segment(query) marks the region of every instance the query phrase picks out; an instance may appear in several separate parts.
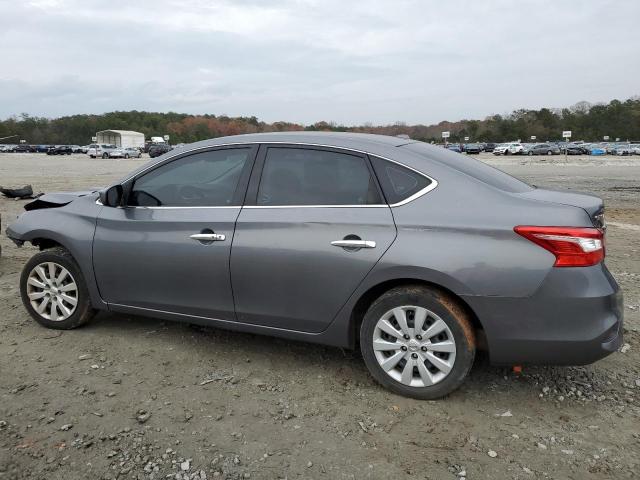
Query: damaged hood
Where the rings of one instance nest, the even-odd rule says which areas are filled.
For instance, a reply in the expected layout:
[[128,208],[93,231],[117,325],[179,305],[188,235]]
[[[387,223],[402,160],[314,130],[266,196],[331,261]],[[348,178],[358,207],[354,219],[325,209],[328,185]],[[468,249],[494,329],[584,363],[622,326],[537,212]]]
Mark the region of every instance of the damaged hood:
[[54,208],[63,206],[68,204],[80,197],[91,195],[97,192],[97,188],[92,190],[72,192],[60,192],[50,193],[42,195],[32,202],[28,203],[23,208],[28,211],[33,210],[47,208]]

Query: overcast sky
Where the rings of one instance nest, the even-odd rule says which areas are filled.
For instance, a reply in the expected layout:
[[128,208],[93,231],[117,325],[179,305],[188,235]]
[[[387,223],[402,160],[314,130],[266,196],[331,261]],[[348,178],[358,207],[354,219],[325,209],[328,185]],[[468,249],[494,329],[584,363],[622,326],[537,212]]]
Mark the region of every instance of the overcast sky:
[[443,1],[255,0],[94,1],[90,0],[0,0],[0,119],[23,112],[46,117],[131,109],[256,116],[268,122],[280,120],[308,123],[323,120],[347,124],[430,123],[509,112],[515,109],[568,106],[582,100],[595,102],[640,95],[640,0]]

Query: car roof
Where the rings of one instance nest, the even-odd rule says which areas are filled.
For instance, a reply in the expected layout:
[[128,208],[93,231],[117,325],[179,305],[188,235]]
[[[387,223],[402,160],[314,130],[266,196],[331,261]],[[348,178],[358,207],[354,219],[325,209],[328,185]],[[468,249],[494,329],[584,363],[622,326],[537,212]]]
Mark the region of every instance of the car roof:
[[389,147],[396,147],[416,142],[415,141],[397,137],[363,133],[298,131],[300,132],[278,132],[247,134],[223,137],[190,144],[184,146],[188,149],[232,143],[267,143],[271,142],[284,143],[295,143],[314,144],[347,148],[374,153],[380,149],[385,150]]

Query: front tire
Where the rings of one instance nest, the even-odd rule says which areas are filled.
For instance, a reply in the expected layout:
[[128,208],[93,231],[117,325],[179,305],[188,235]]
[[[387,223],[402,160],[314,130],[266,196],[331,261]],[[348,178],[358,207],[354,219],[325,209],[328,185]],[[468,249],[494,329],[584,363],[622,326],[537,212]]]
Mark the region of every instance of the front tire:
[[76,328],[87,322],[94,316],[95,312],[91,305],[88,292],[83,275],[78,265],[69,252],[62,248],[55,248],[37,253],[28,261],[23,269],[20,280],[20,288],[23,304],[31,316],[40,324],[48,328],[66,330]]
[[471,368],[475,357],[475,334],[468,314],[449,296],[437,290],[421,286],[404,286],[390,290],[377,299],[366,312],[360,330],[360,344],[365,364],[376,381],[393,392],[405,396],[420,399],[436,399],[447,395],[455,390],[462,384]]

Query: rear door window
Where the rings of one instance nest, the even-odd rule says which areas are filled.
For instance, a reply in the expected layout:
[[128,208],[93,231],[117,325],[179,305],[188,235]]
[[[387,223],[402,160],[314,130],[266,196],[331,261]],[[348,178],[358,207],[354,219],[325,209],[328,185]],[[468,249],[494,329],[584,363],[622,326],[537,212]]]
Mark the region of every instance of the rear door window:
[[257,206],[364,205],[383,203],[365,157],[321,149],[299,148],[269,147],[266,154],[257,196]]

